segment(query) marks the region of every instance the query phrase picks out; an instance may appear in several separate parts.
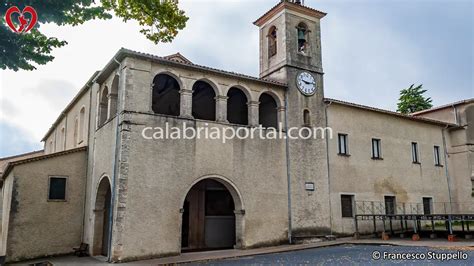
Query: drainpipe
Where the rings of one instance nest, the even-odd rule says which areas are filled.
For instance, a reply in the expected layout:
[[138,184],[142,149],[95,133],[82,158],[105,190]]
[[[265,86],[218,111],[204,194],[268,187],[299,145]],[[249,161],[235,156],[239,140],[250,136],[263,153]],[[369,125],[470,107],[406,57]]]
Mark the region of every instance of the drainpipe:
[[[118,155],[120,150],[120,141],[119,137],[120,133],[120,116],[118,113],[119,100],[123,90],[118,89],[118,95],[116,104],[117,108],[116,120],[115,137],[115,145],[113,149],[114,155],[114,159],[112,162],[113,172],[112,176],[111,199],[109,212],[108,241],[108,257],[107,259],[110,263],[112,256],[112,243],[113,221],[113,214],[115,207],[116,190],[116,186],[117,182],[116,181],[118,169],[117,170],[119,157]],[[119,78],[122,70],[122,64],[114,56],[113,60],[118,64],[118,70],[116,74]]]
[[89,89],[89,105],[88,118],[87,135],[86,139],[83,140],[83,144],[85,144],[87,138],[87,144],[86,146],[88,147],[86,151],[87,155],[86,166],[86,172],[85,187],[84,196],[83,213],[82,230],[81,243],[83,243],[85,239],[85,226],[87,214],[87,208],[86,210],[87,202],[87,191],[89,176],[89,162],[90,140],[90,133],[91,129],[90,125],[91,121],[92,96],[92,85],[88,83]]
[[[330,168],[329,157],[330,159],[329,152],[329,140],[326,136],[326,151],[327,163],[327,167],[328,187],[328,191],[329,209],[330,229],[330,233],[332,236],[333,232],[332,213],[331,198],[331,194],[330,183],[331,185],[330,178]],[[329,104],[326,105],[325,110],[325,122],[327,128],[328,126],[328,109],[329,107],[332,103],[332,101],[329,101]]]
[[448,124],[442,131],[443,146],[444,152],[445,169],[446,181],[447,179],[448,192],[450,207],[452,213],[452,203],[451,186],[451,182],[449,173],[448,168],[448,153],[446,141],[445,131],[448,127]]
[[286,155],[287,173],[288,205],[288,238],[289,244],[292,244],[292,218],[291,197],[291,174],[290,167],[289,146],[288,125],[288,93],[289,92],[285,91],[285,135]]

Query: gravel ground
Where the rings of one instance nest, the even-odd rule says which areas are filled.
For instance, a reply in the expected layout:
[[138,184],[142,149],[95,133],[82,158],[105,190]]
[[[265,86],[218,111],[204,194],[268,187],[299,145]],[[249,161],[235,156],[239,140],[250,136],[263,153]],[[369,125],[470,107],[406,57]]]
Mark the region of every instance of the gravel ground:
[[[188,265],[293,265],[389,265],[470,265],[474,265],[474,249],[465,249],[461,250],[428,248],[423,247],[389,246],[367,245],[342,245],[344,246],[327,247],[297,251],[273,254],[244,257],[199,263],[192,263]],[[384,253],[394,255],[395,253],[415,255],[422,258],[405,260],[401,259],[383,259]],[[467,259],[461,259],[441,260],[441,256],[437,259],[427,259],[431,252],[437,256],[458,255],[467,257]],[[372,256],[376,257],[381,256],[377,259],[373,259]]]

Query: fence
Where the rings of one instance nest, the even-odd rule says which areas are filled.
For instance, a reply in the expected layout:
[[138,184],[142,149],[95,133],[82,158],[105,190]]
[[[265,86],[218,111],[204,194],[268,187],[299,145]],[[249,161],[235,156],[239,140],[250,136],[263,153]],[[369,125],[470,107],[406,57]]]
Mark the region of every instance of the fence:
[[392,215],[397,214],[401,215],[414,214],[440,214],[438,215],[447,214],[474,214],[474,204],[467,202],[430,202],[429,204],[419,203],[410,203],[370,201],[355,201],[354,208],[355,215]]
[[[366,222],[371,221],[373,233],[376,233],[381,226],[382,232],[389,231],[393,234],[395,230],[403,232],[412,231],[417,233],[423,229],[423,224],[429,224],[431,232],[435,232],[435,223],[444,223],[447,232],[451,235],[453,234],[453,223],[460,223],[462,232],[471,233],[469,225],[474,221],[474,204],[465,202],[435,202],[427,201],[423,203],[401,203],[390,200],[385,202],[373,201],[356,201],[354,204],[354,213],[355,233],[358,237],[360,230],[367,231],[369,224],[365,224],[362,229],[360,222]],[[386,226],[390,227],[387,230]]]

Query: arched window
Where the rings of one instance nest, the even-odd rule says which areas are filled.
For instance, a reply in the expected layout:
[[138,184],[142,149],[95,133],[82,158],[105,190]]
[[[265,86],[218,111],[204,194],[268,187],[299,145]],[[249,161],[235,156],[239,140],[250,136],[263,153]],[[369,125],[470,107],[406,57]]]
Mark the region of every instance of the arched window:
[[298,48],[298,52],[302,53],[306,53],[309,47],[308,40],[308,29],[305,23],[299,23],[297,27]]
[[277,30],[275,26],[273,26],[270,28],[267,38],[268,36],[268,48],[269,58],[277,54]]
[[59,138],[58,139],[59,150],[63,150],[65,146],[65,129],[64,125],[61,129]]
[[249,124],[248,123],[248,115],[247,98],[243,91],[235,87],[229,89],[227,94],[228,98],[227,103],[227,118],[230,123],[245,125]]
[[278,121],[277,114],[277,105],[275,99],[270,95],[266,93],[262,93],[259,99],[260,104],[259,105],[259,124],[261,124],[263,128],[264,127],[268,128],[272,127],[273,128],[277,128]]
[[215,99],[216,95],[214,90],[211,85],[206,82],[202,81],[198,81],[193,85],[192,108],[192,114],[194,118],[199,119],[215,121],[216,113],[215,115],[216,110],[216,106]]
[[311,119],[309,110],[305,109],[303,112],[303,122],[304,126],[310,126],[311,124]]
[[152,108],[153,112],[160,114],[179,116],[180,112],[180,88],[179,84],[176,79],[169,75],[165,74],[157,74],[153,80],[153,85]]
[[109,118],[110,118],[114,117],[117,113],[117,102],[118,88],[119,76],[117,75],[116,74],[112,82],[112,84],[110,89],[109,104],[108,109],[109,107]]
[[107,86],[105,86],[102,92],[99,97],[100,97],[99,102],[99,115],[98,126],[100,126],[104,124],[107,120],[108,119],[107,115],[108,111],[108,91],[109,93]]
[[83,141],[84,141],[84,135],[87,133],[85,132],[87,127],[86,125],[85,112],[85,107],[82,107],[80,111],[78,129],[78,138],[77,142],[79,143]]
[[78,137],[79,139],[78,133],[80,129],[79,128],[79,124],[78,119],[79,118],[75,117],[74,122],[74,135],[73,146],[76,147],[78,142],[79,142],[79,141]]

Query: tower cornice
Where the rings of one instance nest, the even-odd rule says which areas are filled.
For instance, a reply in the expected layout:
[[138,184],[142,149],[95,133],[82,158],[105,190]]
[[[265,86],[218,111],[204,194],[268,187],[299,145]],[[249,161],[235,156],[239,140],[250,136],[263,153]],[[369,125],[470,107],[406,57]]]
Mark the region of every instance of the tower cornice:
[[282,1],[276,5],[263,15],[254,22],[253,24],[257,26],[261,26],[263,25],[271,18],[276,14],[277,14],[283,10],[286,9],[302,13],[303,14],[320,19],[324,17],[327,13],[322,12],[318,10],[305,6],[293,3],[286,1]]

